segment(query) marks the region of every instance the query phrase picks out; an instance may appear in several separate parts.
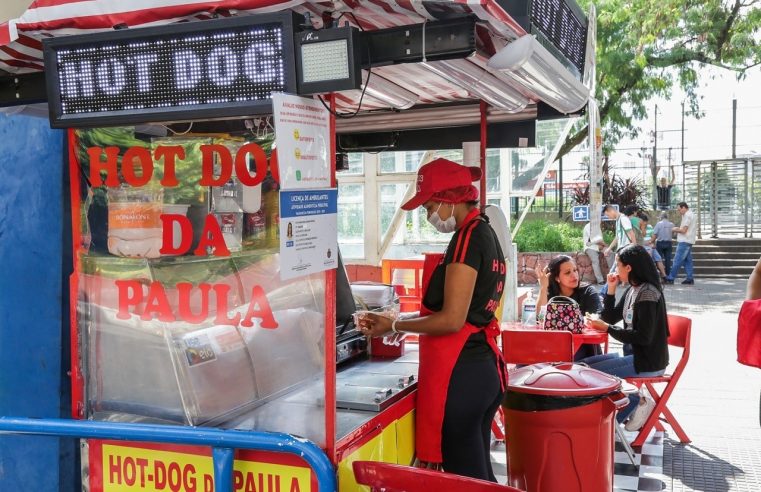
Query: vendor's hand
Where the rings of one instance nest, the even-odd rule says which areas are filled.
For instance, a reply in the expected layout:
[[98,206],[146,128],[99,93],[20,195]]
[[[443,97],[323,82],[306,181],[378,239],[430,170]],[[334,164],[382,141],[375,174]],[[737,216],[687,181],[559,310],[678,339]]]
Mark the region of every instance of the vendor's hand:
[[587,317],[586,320],[587,326],[597,331],[603,332],[607,332],[609,325],[603,321],[599,319],[592,319]]
[[392,320],[390,318],[373,313],[363,313],[358,318],[358,328],[361,333],[369,337],[377,337],[384,336],[392,332],[391,329]]
[[535,273],[541,289],[547,289],[549,283],[549,279],[550,273],[548,267],[540,264],[538,261],[535,268]]

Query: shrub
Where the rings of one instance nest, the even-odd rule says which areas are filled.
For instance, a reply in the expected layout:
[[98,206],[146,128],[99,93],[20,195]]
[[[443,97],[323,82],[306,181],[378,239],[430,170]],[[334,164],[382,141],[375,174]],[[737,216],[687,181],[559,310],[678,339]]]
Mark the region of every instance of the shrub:
[[566,223],[551,223],[544,220],[525,221],[514,239],[520,252],[569,252],[580,251],[583,245],[582,238],[582,228]]

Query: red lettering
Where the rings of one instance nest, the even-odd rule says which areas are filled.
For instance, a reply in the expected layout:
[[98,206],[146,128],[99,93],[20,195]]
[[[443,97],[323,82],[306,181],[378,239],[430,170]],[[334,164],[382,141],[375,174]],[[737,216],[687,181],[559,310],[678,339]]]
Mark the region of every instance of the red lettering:
[[179,492],[182,485],[181,471],[178,463],[173,462],[169,464],[168,471],[168,481],[169,487],[172,492]]
[[154,463],[154,482],[156,490],[160,490],[166,488],[166,479],[167,475],[166,470],[166,466],[161,460],[156,460]]
[[186,464],[183,470],[183,485],[185,489],[185,492],[196,492],[196,488],[195,467],[191,464]]
[[191,300],[191,293],[193,288],[193,284],[183,282],[176,285],[178,293],[179,315],[180,319],[186,322],[196,324],[203,322],[209,315],[209,293],[211,290],[211,284],[202,283],[197,286],[201,292],[201,306],[199,314],[193,314],[191,310],[192,303]]
[[[204,474],[204,492],[213,492],[214,490],[214,481],[212,476],[208,474]],[[233,489],[236,490],[238,489]]]
[[251,294],[251,298],[248,309],[240,324],[241,326],[248,327],[254,327],[253,318],[260,318],[260,328],[271,329],[275,329],[279,326],[274,317],[265,292],[261,286],[255,285],[252,289]]
[[[190,248],[192,244],[192,226],[190,221],[185,215],[175,214],[161,214],[160,217],[162,224],[162,246],[160,250],[160,254],[181,255],[186,253]],[[180,234],[181,240],[179,246],[174,247],[174,223],[180,224]]]
[[300,488],[298,480],[296,477],[293,477],[291,482],[290,491],[288,492],[300,492]]
[[124,461],[124,480],[126,485],[130,486],[134,485],[136,477],[136,469],[134,459],[131,457],[126,457]]
[[[101,187],[104,183],[101,178],[101,171],[106,173],[105,185],[111,187],[118,187],[120,183],[117,170],[117,166],[119,151],[118,147],[113,146],[103,149],[100,147],[89,147],[87,151],[90,161],[90,182],[92,187]],[[105,150],[106,158],[106,162],[102,161],[100,157]]]
[[[134,187],[140,187],[145,185],[151,180],[153,172],[153,161],[150,153],[146,148],[140,147],[129,147],[123,156],[121,170],[126,182]],[[136,163],[141,168],[140,177],[136,173]]]
[[145,470],[148,464],[148,460],[143,458],[138,458],[137,460],[136,458],[136,463],[140,471],[140,486],[144,488],[146,480],[145,479]]
[[503,275],[506,273],[506,262],[505,264],[504,262],[500,264],[500,274]]
[[504,287],[504,282],[499,280],[497,288],[497,293],[501,293]]
[[236,326],[240,323],[241,318],[241,314],[237,313],[234,318],[228,318],[227,314],[229,310],[228,305],[228,295],[230,290],[230,286],[225,284],[215,284],[213,288],[216,295],[217,303],[217,315],[215,321],[216,324],[220,324]]
[[210,248],[214,256],[226,257],[230,255],[230,251],[226,246],[222,232],[218,222],[214,216],[209,214],[206,219],[199,243],[194,253],[196,256],[202,256],[206,254],[206,248]]
[[243,478],[243,473],[238,470],[233,470],[233,489],[237,491],[241,489],[242,488],[244,483]]
[[[201,145],[202,159],[202,177],[199,183],[202,186],[222,186],[231,178],[233,169],[233,162],[231,154],[227,147],[217,144]],[[218,155],[218,163],[220,167],[220,175],[216,178],[214,174],[215,155]]]
[[[239,180],[243,185],[250,186],[255,186],[263,182],[266,175],[267,165],[267,159],[264,150],[258,145],[254,143],[248,143],[240,148],[236,155],[235,162],[235,171]],[[249,172],[248,163],[248,156],[250,153],[254,161],[255,176],[251,176]]]
[[[256,487],[254,474],[248,471],[245,487],[245,492],[258,492]],[[263,492],[261,474],[259,474],[260,483],[260,487],[258,490]]]
[[121,476],[121,457],[112,455],[109,455],[109,482],[113,484],[121,484],[122,479]]
[[500,267],[500,263],[499,260],[495,259],[493,260],[492,271],[495,271],[493,272],[499,271]]
[[157,281],[155,281],[150,284],[148,295],[146,299],[146,306],[144,311],[141,316],[142,320],[147,321],[156,318],[162,321],[171,322],[176,320],[172,313],[171,308],[162,284]]
[[179,183],[176,177],[175,170],[175,162],[178,157],[181,160],[185,159],[185,149],[181,146],[158,146],[154,152],[154,156],[155,160],[163,159],[163,177],[161,181],[162,186],[167,187],[173,187],[178,186]]
[[143,293],[142,284],[137,280],[116,280],[115,284],[118,290],[118,306],[117,318],[125,320],[130,318],[129,306],[137,306],[143,301]]

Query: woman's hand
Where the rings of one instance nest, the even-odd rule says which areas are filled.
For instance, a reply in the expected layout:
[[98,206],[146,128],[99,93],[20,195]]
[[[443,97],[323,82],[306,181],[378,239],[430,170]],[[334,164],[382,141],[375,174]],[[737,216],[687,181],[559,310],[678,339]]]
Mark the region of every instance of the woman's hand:
[[619,277],[617,273],[613,272],[608,274],[606,278],[608,290],[608,294],[614,294],[619,282]]
[[603,321],[599,319],[592,319],[588,317],[586,319],[587,326],[597,331],[603,332],[607,332],[609,325]]
[[549,283],[549,278],[550,272],[547,266],[541,265],[538,261],[535,268],[535,274],[540,285],[540,289],[545,291],[548,287]]
[[393,319],[373,313],[363,313],[358,316],[358,328],[360,332],[369,337],[380,337],[392,333],[391,327]]

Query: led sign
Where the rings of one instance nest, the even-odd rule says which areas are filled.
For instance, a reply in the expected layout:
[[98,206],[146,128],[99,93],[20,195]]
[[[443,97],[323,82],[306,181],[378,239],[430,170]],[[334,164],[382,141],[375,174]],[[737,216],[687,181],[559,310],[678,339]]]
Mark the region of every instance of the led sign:
[[574,0],[498,0],[514,20],[529,33],[536,35],[538,40],[580,79],[584,69],[586,51],[587,19]]
[[49,39],[44,42],[45,62],[52,127],[108,125],[155,121],[190,120],[243,116],[269,111],[272,92],[296,92],[293,46],[294,13],[278,13],[140,29]]

